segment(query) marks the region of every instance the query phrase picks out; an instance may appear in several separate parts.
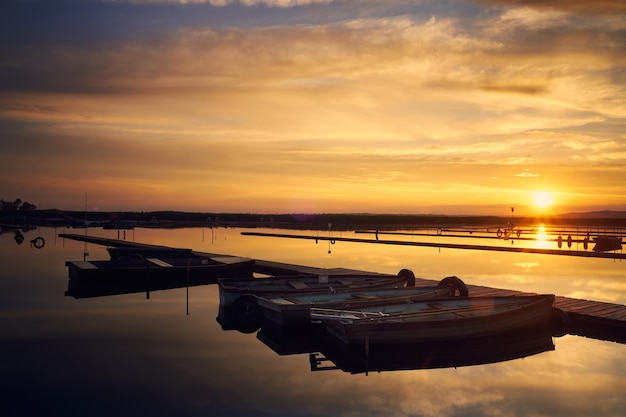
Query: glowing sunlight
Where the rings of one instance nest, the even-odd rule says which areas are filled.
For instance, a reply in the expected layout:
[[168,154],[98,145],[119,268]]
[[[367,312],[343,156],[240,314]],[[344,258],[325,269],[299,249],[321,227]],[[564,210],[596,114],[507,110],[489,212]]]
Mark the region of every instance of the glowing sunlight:
[[537,229],[534,230],[536,240],[533,243],[532,247],[546,249],[552,246],[548,239],[548,235],[544,224],[540,224]]
[[553,205],[554,201],[553,194],[549,192],[545,191],[538,191],[533,193],[533,198],[534,206],[538,209],[545,209]]

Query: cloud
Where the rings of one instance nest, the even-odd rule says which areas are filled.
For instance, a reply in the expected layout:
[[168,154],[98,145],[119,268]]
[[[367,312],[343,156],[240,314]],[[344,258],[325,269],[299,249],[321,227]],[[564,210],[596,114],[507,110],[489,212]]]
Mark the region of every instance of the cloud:
[[[186,191],[202,187],[215,190],[227,200],[262,194],[263,184],[276,184],[274,199],[283,202],[298,189],[319,201],[330,195],[365,203],[360,197],[347,197],[351,188],[370,196],[369,185],[392,200],[423,190],[441,206],[453,204],[451,190],[461,199],[485,193],[513,193],[485,183],[485,178],[506,178],[507,186],[522,194],[532,181],[561,182],[568,193],[593,194],[590,187],[612,196],[619,190],[616,172],[624,165],[623,132],[626,118],[624,21],[619,14],[582,16],[560,8],[543,9],[509,2],[490,3],[512,6],[448,13],[409,1],[393,9],[368,1],[368,12],[349,13],[354,3],[344,0],[318,6],[313,13],[298,13],[298,8],[278,7],[259,21],[255,17],[264,7],[203,7],[102,5],[115,30],[101,34],[107,25],[94,23],[98,30],[71,25],[60,37],[61,26],[43,26],[55,36],[28,35],[0,42],[0,116],[13,143],[0,158],[4,169],[16,170],[34,154],[43,157],[28,184],[55,183],[70,187],[67,178],[89,179],[112,191],[124,184],[182,198],[175,184],[185,183]],[[134,10],[150,11],[150,18],[121,18]],[[340,5],[344,14],[334,15]]]
[[479,3],[505,7],[530,7],[544,10],[546,9],[561,10],[583,14],[607,15],[622,14],[626,14],[626,4],[620,0],[600,0],[596,1],[576,0],[550,0],[546,1],[542,0],[475,0]]
[[532,178],[537,177],[540,175],[531,172],[528,170],[525,171],[520,173],[515,174],[513,175],[517,177],[521,177]]
[[255,6],[262,5],[272,7],[294,7],[315,4],[321,4],[330,3],[338,0],[100,0],[105,2],[141,4],[178,4],[182,5],[193,4],[205,4],[213,6],[227,6],[234,5]]

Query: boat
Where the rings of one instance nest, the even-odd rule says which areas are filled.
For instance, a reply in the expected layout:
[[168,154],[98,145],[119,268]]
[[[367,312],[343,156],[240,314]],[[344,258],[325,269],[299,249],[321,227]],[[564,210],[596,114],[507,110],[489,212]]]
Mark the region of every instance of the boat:
[[618,236],[597,236],[593,238],[595,245],[592,251],[599,252],[605,252],[617,250],[621,250],[622,246],[622,238]]
[[311,308],[310,319],[322,323],[328,334],[344,343],[419,343],[445,341],[484,336],[513,331],[535,325],[549,323],[554,319],[553,306],[555,296],[551,294],[541,295],[497,296],[487,297],[460,297],[404,303],[398,303],[355,310],[343,310],[319,308]]
[[189,252],[188,256],[164,257],[145,257],[139,253],[129,256],[120,256],[112,260],[74,261],[66,261],[70,280],[89,282],[104,280],[110,282],[131,280],[157,282],[162,279],[166,282],[189,282],[216,283],[217,279],[230,277],[251,279],[255,260],[248,258],[213,255],[203,255]]
[[402,269],[397,275],[381,274],[349,274],[327,275],[300,275],[260,278],[250,280],[226,279],[218,279],[220,304],[225,307],[230,306],[236,303],[251,302],[256,304],[256,297],[271,298],[286,295],[318,294],[363,291],[368,289],[395,288],[415,285],[415,277],[410,270]]
[[388,288],[398,288],[415,285],[415,277],[411,270],[403,269],[397,275],[375,274],[298,275],[247,279],[218,279],[220,305],[217,320],[224,329],[236,329],[248,332],[261,326],[264,319],[263,311],[258,304],[258,297],[267,298],[308,294],[342,293],[346,292]]
[[331,309],[343,309],[352,310],[361,308],[400,302],[407,303],[428,299],[454,297],[457,292],[457,288],[465,288],[458,294],[464,296],[468,295],[465,284],[456,277],[446,277],[435,286],[423,286],[415,287],[371,289],[334,293],[313,293],[298,295],[289,294],[271,298],[257,297],[257,301],[265,319],[280,325],[287,326],[310,323],[310,308],[315,307]]

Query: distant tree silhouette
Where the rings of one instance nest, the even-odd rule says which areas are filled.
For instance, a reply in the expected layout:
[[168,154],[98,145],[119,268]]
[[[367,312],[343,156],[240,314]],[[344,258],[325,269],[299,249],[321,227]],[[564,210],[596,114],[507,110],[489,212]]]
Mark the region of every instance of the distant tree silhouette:
[[24,201],[19,208],[20,211],[32,211],[37,209],[37,206],[28,202]]
[[1,211],[4,212],[25,211],[29,211],[36,210],[37,206],[26,201],[22,201],[19,197],[13,201],[5,201],[4,199],[0,199],[0,203]]

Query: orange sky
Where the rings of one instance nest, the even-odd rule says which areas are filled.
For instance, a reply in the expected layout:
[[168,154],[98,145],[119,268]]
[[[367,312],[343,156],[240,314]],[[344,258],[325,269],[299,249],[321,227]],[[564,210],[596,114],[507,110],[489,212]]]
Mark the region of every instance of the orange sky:
[[[63,7],[11,0],[0,6],[0,118],[4,149],[0,156],[0,197],[10,201],[18,197],[45,208],[82,209],[87,192],[90,210],[186,210],[216,212],[353,212],[487,214],[527,214],[605,209],[625,210],[626,121],[626,7],[623,2],[501,1],[253,1],[63,1]],[[540,210],[535,203],[538,190],[545,192],[543,202],[552,202]]]

